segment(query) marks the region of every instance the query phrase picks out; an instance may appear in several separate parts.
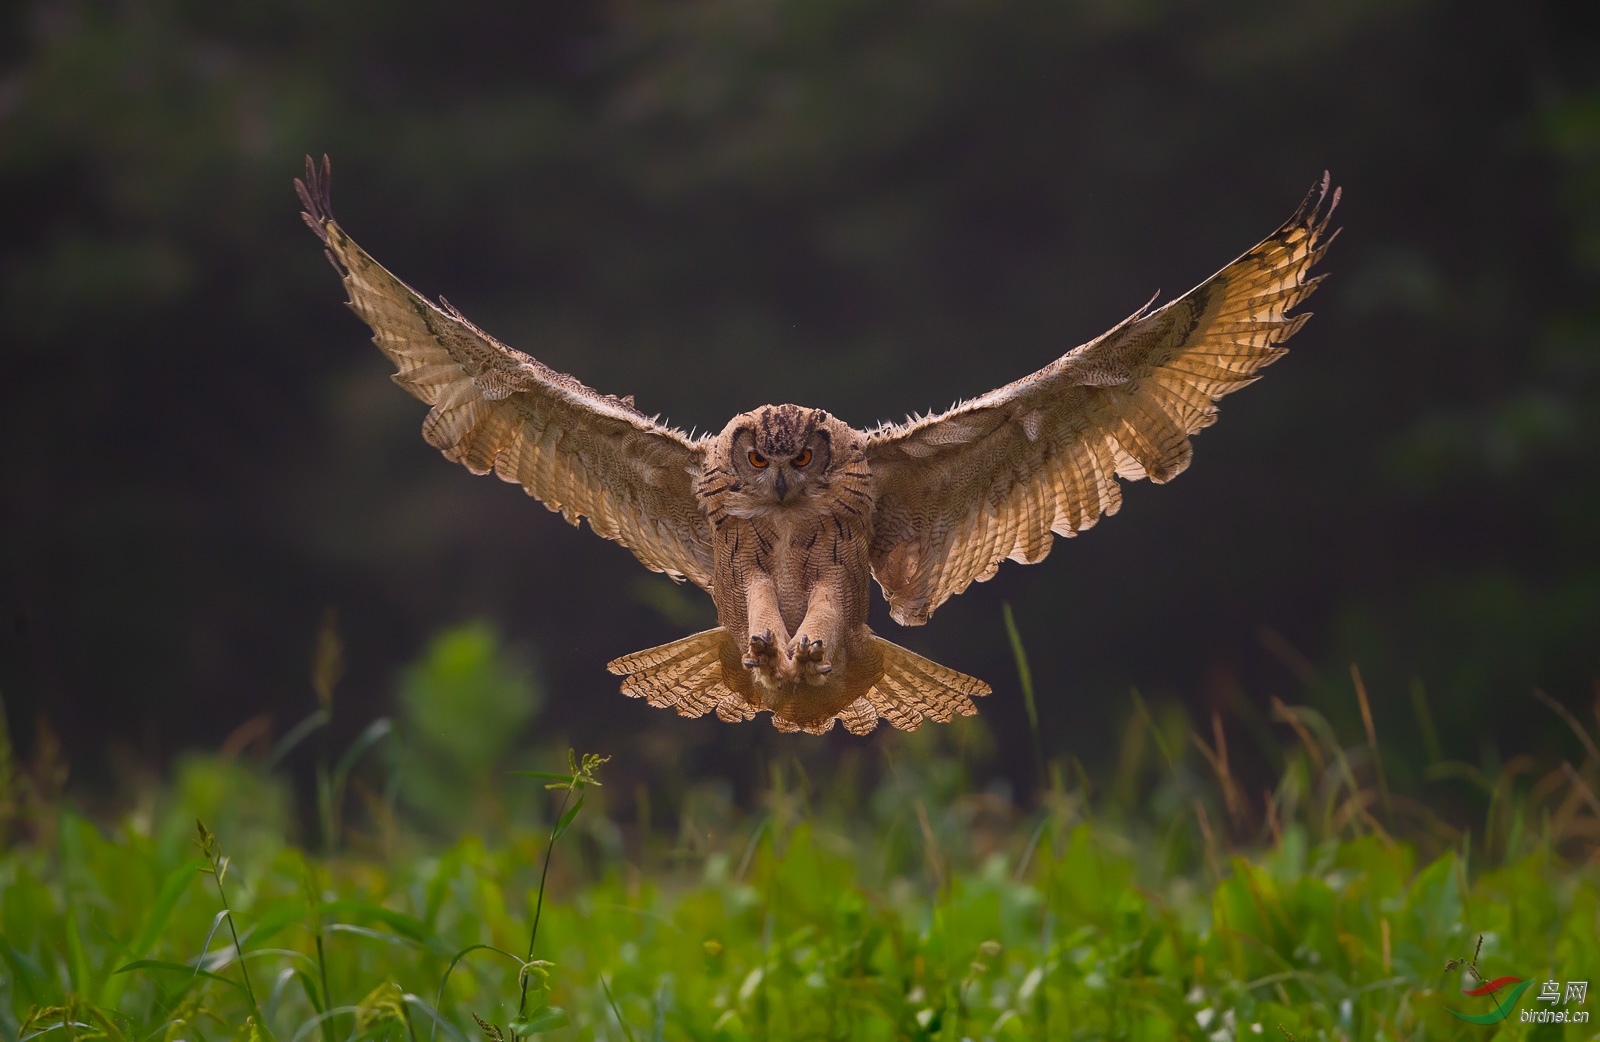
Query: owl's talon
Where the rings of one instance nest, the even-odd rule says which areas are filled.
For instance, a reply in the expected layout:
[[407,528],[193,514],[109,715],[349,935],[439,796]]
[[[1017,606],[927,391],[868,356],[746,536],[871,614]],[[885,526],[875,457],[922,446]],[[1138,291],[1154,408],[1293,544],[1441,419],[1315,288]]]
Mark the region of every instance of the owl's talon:
[[832,665],[825,656],[823,642],[819,639],[811,639],[807,634],[799,634],[791,644],[790,651],[794,675],[812,685],[823,684],[823,677],[831,673]]
[[758,634],[751,633],[748,640],[748,650],[741,663],[747,668],[761,672],[772,673],[780,664],[780,655],[772,630],[769,628]]

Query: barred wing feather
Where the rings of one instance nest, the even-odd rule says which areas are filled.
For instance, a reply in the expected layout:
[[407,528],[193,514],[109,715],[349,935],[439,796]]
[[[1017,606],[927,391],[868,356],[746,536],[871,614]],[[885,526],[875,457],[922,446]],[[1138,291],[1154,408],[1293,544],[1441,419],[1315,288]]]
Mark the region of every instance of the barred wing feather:
[[938,606],[973,582],[990,579],[1005,559],[1034,564],[1048,554],[1053,535],[1072,536],[1120,508],[1119,479],[1167,482],[1188,467],[1192,453],[1190,436],[1216,421],[1218,399],[1254,381],[1261,369],[1285,353],[1284,343],[1310,315],[1290,315],[1321,279],[1308,274],[1333,239],[1325,230],[1339,196],[1325,173],[1294,215],[1270,237],[1185,295],[1152,311],[1147,305],[1108,332],[1025,378],[936,416],[873,431],[866,451],[877,488],[870,562],[898,623],[923,624]]
[[323,241],[349,292],[349,305],[373,330],[374,342],[396,366],[395,382],[431,407],[423,426],[424,438],[446,456],[478,474],[492,473],[514,483],[574,524],[585,516],[595,532],[628,548],[650,569],[709,588],[712,574],[711,528],[694,495],[693,479],[703,464],[702,444],[637,412],[631,400],[602,394],[495,340],[443,301],[434,305],[378,264],[347,235],[330,214],[327,157],[319,169],[308,157],[306,180],[296,180],[308,223]]

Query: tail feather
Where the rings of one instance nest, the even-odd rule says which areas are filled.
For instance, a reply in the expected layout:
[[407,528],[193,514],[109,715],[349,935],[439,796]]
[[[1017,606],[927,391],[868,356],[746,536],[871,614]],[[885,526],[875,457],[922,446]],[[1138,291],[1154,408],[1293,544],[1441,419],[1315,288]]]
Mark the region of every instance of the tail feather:
[[868,733],[881,717],[902,730],[917,730],[925,715],[939,722],[949,722],[955,715],[972,716],[978,711],[972,699],[988,695],[992,691],[987,683],[922,657],[874,635],[869,640],[882,659],[883,674],[868,692],[839,715],[851,733]]
[[618,658],[606,666],[611,673],[625,676],[620,689],[627,696],[644,698],[652,707],[673,707],[681,716],[696,717],[741,700],[723,682],[721,654],[728,637],[726,629],[716,627],[667,644]]
[[879,718],[877,711],[866,697],[860,697],[838,713],[838,718],[843,724],[846,730],[852,734],[859,735],[869,734],[876,728]]
[[720,627],[616,659],[607,665],[610,672],[623,676],[622,693],[644,699],[652,706],[673,708],[684,717],[698,717],[713,711],[725,722],[747,721],[768,708],[779,731],[822,734],[839,722],[853,735],[870,734],[882,719],[907,732],[918,729],[925,717],[940,722],[977,713],[972,699],[990,694],[988,684],[920,656],[872,634],[863,656],[834,679],[847,685],[839,694],[850,699],[840,710],[824,688],[815,693],[823,701],[805,700],[791,704],[763,705],[761,696],[731,688],[725,671],[740,659],[727,631]]

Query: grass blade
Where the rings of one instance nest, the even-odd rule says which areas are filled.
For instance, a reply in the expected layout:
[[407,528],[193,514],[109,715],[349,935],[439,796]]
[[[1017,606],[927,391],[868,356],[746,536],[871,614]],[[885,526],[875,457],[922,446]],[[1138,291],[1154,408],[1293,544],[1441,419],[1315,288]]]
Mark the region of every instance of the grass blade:
[[1002,606],[1003,619],[1017,668],[1032,738],[1037,784],[1042,787],[1045,781],[1045,773],[1038,715],[1031,670],[1010,603],[1005,601]]
[[360,1007],[355,1005],[346,1005],[329,1009],[309,1019],[297,1028],[296,1032],[292,1037],[291,1042],[300,1042],[312,1031],[320,1027],[326,1022],[337,1016],[348,1014],[356,1014]]
[[442,952],[447,950],[435,933],[422,921],[412,916],[368,902],[356,900],[339,900],[320,904],[317,909],[318,916],[330,916],[349,915],[368,918],[382,923],[398,934],[420,945]]
[[[488,944],[475,944],[462,949],[455,953],[441,979],[433,1013],[437,1017],[437,1007],[442,1006],[446,985],[456,965],[467,955],[475,951],[484,950],[491,951],[505,956],[517,964],[520,968],[523,964],[523,960],[512,953]],[[430,1038],[436,1038],[439,1020],[436,1018],[434,1030]]]
[[1436,725],[1427,700],[1425,686],[1420,678],[1413,678],[1410,685],[1410,695],[1414,714],[1421,734],[1429,765],[1440,763],[1443,759]]
[[1360,671],[1356,663],[1352,662],[1349,668],[1372,755],[1381,799],[1385,812],[1387,825],[1391,830],[1394,825],[1392,804],[1381,755],[1377,742],[1374,722],[1366,688]]
[[432,1037],[436,1037],[437,1029],[442,1026],[452,1042],[467,1042],[466,1037],[458,1027],[443,1016],[435,1007],[431,1006],[418,996],[409,992],[403,994],[402,999],[406,1006],[414,1008],[426,1013],[432,1022],[435,1033]]
[[23,991],[32,1005],[42,1007],[60,1003],[62,996],[54,982],[32,958],[12,946],[4,936],[0,934],[0,955],[11,969],[15,981],[21,984]]
[[351,924],[335,923],[327,926],[328,932],[339,933],[346,933],[357,936],[381,941],[391,944],[410,947],[426,947],[420,943],[410,938]]
[[552,842],[561,837],[574,821],[584,802],[584,797],[580,796],[577,802],[561,816],[552,836]]
[[611,992],[604,974],[600,974],[599,978],[609,1006],[624,1034],[629,1042],[634,1042],[634,1037],[630,1027],[623,1018],[619,1008]]
[[197,966],[163,960],[139,959],[119,967],[113,973],[120,974],[142,970],[158,970],[188,974],[192,977],[201,977],[226,984],[244,993],[243,985],[236,981],[211,971],[202,969]]
[[334,777],[336,786],[341,786],[362,755],[377,743],[393,733],[393,724],[390,718],[384,717],[373,722],[352,742],[335,766]]
[[307,737],[330,722],[332,716],[327,710],[320,708],[302,720],[275,744],[264,765],[264,769],[270,772]]
[[135,958],[143,958],[155,944],[177,904],[201,869],[206,865],[202,858],[194,858],[173,869],[166,877],[141,931],[129,949]]

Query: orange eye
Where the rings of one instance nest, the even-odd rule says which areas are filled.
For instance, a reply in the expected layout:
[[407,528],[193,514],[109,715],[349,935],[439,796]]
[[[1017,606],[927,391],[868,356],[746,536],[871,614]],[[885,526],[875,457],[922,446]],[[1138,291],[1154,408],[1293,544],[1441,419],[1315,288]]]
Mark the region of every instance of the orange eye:
[[759,469],[767,467],[769,461],[758,453],[752,450],[748,455],[748,459],[751,465]]
[[812,453],[810,449],[805,449],[791,461],[796,468],[803,468],[812,460]]

